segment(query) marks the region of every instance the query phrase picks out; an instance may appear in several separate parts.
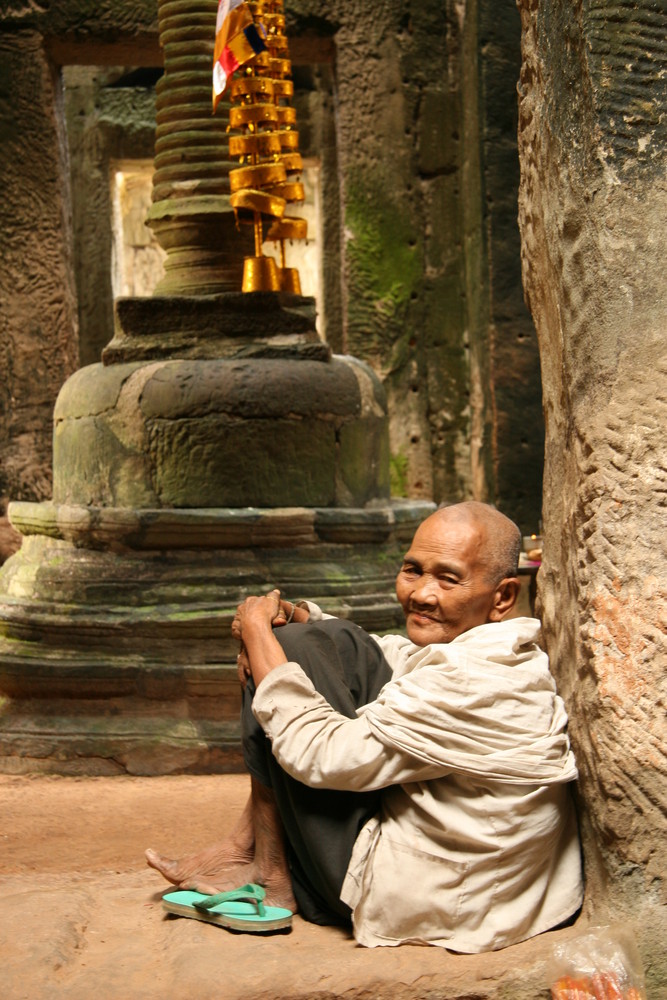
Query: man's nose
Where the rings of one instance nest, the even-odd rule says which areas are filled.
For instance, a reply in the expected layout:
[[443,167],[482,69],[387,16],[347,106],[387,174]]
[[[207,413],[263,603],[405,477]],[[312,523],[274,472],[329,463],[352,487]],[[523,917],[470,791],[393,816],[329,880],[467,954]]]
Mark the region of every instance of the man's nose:
[[420,604],[434,604],[437,600],[437,594],[438,584],[433,576],[425,575],[420,578],[411,595],[413,602]]

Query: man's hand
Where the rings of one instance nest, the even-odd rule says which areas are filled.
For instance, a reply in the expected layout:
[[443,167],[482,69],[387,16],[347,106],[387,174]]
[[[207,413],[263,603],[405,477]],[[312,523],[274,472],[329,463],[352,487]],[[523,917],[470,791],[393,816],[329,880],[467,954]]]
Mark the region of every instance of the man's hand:
[[273,622],[273,626],[276,627],[294,622],[295,623],[308,623],[310,614],[307,608],[300,608],[297,604],[281,599],[278,614],[276,618]]
[[[299,607],[292,602],[281,599],[279,590],[275,589],[265,596],[249,597],[237,607],[237,612],[233,620],[231,628],[232,636],[242,643],[242,635],[243,621],[248,619],[248,615],[259,614],[261,619],[262,609],[268,612],[269,608],[274,611],[270,621],[272,627],[279,627],[292,622],[301,623],[307,623],[310,615],[307,609]],[[261,603],[267,601],[273,602],[268,605]]]
[[281,608],[280,593],[279,589],[275,589],[265,596],[250,596],[237,606],[237,611],[232,623],[231,630],[233,637],[243,644],[243,628],[249,628],[267,626],[271,628],[276,620],[285,625],[286,615]]
[[[275,589],[265,596],[247,597],[238,607],[232,625],[232,635],[241,643],[241,652],[237,660],[239,678],[243,686],[251,673],[256,685],[275,668],[286,661],[285,653],[276,637],[274,625],[285,624],[291,615],[292,605],[288,602],[281,602],[279,589]],[[307,621],[308,613],[300,609],[293,609],[301,612],[301,621],[304,615]]]

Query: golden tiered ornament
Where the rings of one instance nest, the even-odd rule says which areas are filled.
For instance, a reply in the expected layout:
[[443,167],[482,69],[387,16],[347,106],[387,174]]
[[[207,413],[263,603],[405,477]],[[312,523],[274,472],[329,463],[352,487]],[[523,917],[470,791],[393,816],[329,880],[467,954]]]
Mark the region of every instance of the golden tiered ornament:
[[[239,159],[240,166],[230,171],[231,204],[238,222],[248,222],[254,225],[255,256],[244,259],[242,291],[283,291],[302,294],[297,269],[285,267],[285,241],[307,239],[307,221],[285,213],[288,205],[305,201],[304,187],[299,178],[303,168],[296,125],[296,109],[289,104],[294,95],[282,0],[249,0],[248,5],[255,22],[265,34],[266,50],[249,61],[227,87],[231,105],[229,113],[230,157]],[[280,268],[273,258],[264,255],[262,247],[265,239],[280,244]]]

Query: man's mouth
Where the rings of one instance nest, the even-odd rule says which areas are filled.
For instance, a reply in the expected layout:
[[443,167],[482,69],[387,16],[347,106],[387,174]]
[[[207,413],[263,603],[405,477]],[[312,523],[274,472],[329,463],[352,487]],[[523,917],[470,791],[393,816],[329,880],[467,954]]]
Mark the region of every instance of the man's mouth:
[[410,608],[408,613],[413,617],[435,623],[439,622],[438,618],[434,616],[414,608]]

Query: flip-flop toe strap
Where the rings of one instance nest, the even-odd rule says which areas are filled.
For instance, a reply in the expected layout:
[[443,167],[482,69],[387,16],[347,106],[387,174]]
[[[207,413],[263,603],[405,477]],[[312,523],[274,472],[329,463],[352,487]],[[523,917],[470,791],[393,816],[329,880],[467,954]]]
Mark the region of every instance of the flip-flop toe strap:
[[250,883],[233,890],[223,892],[209,896],[202,900],[193,903],[194,907],[198,909],[208,910],[224,902],[235,902],[239,901],[256,903],[259,916],[262,917],[265,915],[265,907],[263,901],[266,895],[266,890],[262,886],[252,883]]

